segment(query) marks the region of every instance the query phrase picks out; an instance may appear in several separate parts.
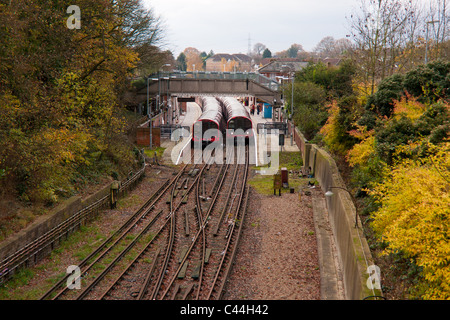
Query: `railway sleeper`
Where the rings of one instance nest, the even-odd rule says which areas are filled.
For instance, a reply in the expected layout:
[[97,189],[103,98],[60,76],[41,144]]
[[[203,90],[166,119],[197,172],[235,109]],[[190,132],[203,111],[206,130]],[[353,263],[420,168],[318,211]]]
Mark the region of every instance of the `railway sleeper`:
[[181,251],[179,255],[178,263],[180,264],[182,262],[186,255],[188,251],[188,247],[184,247]]
[[178,274],[177,278],[180,279],[184,279],[186,275],[187,268],[189,264],[189,262],[190,261],[186,260],[183,265],[179,273]]
[[195,177],[199,171],[199,169],[197,168],[195,169],[191,169],[193,170],[189,171],[188,175],[192,177]]
[[205,264],[208,264],[209,262],[210,257],[212,252],[212,250],[213,249],[210,248],[206,249],[205,258]]
[[178,293],[180,289],[180,285],[181,284],[177,283],[173,292],[172,297],[171,295],[171,300],[175,300],[176,296]]
[[181,189],[186,182],[188,178],[185,178],[182,182],[177,188],[177,189]]
[[200,270],[202,265],[202,261],[200,260],[198,261],[197,261],[192,272],[191,277],[192,279],[197,280],[199,278],[200,274]]
[[185,289],[185,291],[183,295],[182,300],[186,300],[188,296],[191,292],[193,288],[194,284],[192,283],[188,285]]

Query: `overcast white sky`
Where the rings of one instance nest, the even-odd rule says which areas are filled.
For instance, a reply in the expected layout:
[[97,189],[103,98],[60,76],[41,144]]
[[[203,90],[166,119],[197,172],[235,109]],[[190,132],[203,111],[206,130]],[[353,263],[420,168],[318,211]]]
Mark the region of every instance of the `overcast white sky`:
[[248,40],[250,35],[252,49],[255,43],[264,43],[273,53],[287,49],[294,43],[300,43],[306,51],[311,51],[324,36],[332,36],[336,39],[345,37],[348,33],[346,16],[350,16],[351,12],[358,9],[359,0],[227,0],[223,1],[203,0],[142,0],[147,8],[152,8],[156,14],[161,16],[165,23],[167,48],[173,52],[175,57],[187,47],[194,47],[201,51],[220,53],[248,53]]

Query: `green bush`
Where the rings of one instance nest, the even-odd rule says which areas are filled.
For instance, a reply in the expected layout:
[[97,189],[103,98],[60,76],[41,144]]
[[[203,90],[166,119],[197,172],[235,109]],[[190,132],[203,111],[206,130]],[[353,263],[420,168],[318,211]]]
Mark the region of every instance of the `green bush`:
[[[426,65],[422,65],[404,75],[396,74],[386,78],[379,84],[377,92],[370,96],[365,107],[365,113],[373,113],[379,117],[390,117],[393,111],[394,104],[394,100],[400,100],[406,93],[416,98],[422,103],[434,103],[441,99],[446,99],[448,95],[448,91],[450,87],[450,63],[437,61]],[[374,124],[370,121],[371,115],[364,115],[361,124]]]
[[404,93],[404,89],[403,85],[404,77],[401,75],[397,74],[383,80],[380,84],[377,92],[369,97],[366,105],[365,109],[373,112],[380,116],[385,116],[389,117],[393,110],[393,104],[394,100],[399,100]]
[[310,82],[320,86],[326,91],[326,95],[331,99],[336,98],[340,98],[344,96],[353,94],[353,87],[352,80],[356,70],[354,64],[349,60],[344,60],[339,67],[328,67],[322,63],[314,64],[310,64],[296,75],[296,82]]
[[432,103],[448,96],[448,91],[450,87],[450,62],[436,61],[426,65],[422,65],[406,74],[404,81],[404,89],[413,96],[419,98],[419,101],[424,102]]

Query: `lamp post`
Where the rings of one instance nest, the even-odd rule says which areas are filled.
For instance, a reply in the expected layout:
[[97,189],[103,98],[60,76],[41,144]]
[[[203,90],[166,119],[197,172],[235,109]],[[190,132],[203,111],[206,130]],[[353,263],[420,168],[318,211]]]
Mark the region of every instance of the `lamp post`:
[[[329,187],[329,189],[334,189],[332,188],[343,190],[347,192],[351,197],[354,203],[355,207],[356,214],[355,217],[355,228],[357,227],[358,215],[358,214],[356,206],[356,200],[352,193],[348,190],[346,188],[340,187]],[[329,190],[325,193],[325,197],[326,196],[331,198],[334,194],[331,190]]]
[[426,43],[425,60],[425,64],[429,63],[428,62],[428,33],[429,27],[428,29],[429,24],[439,23],[441,21],[437,20],[432,20],[434,21],[430,21],[426,22],[427,26],[426,24]]
[[149,97],[149,77],[147,77],[147,114],[150,120],[150,137],[149,144],[150,150],[152,147],[152,115],[150,110]]
[[[150,121],[150,141],[149,146],[151,150],[152,147],[152,131],[153,127],[152,122],[152,113],[150,109],[149,108],[149,77],[147,77],[147,110],[149,115]],[[158,90],[157,105],[159,108],[160,104],[161,86],[161,72],[163,68],[167,66],[172,66],[169,64],[165,64],[161,66],[158,71]]]
[[291,147],[293,144],[293,138],[295,130],[294,119],[293,111],[294,97],[294,86],[295,74],[295,70],[293,70],[293,67],[286,65],[282,65],[282,67],[287,68],[289,68],[291,75],[291,120],[292,124],[291,143]]

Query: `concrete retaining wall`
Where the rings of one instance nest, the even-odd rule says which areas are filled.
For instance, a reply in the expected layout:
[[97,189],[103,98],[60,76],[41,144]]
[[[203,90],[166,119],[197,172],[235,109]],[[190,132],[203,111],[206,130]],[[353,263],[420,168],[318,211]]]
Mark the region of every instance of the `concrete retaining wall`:
[[79,211],[83,206],[80,197],[72,197],[64,202],[44,216],[40,217],[25,229],[20,231],[0,244],[0,261],[15,253],[20,249],[55,227]]
[[305,168],[310,168],[316,180],[320,183],[321,187],[324,192],[331,190],[334,195],[326,198],[328,213],[343,270],[343,276],[346,298],[353,300],[358,300],[366,298],[370,296],[382,296],[381,290],[368,288],[367,281],[372,282],[367,271],[368,267],[374,264],[370,250],[368,246],[367,241],[362,231],[362,226],[359,220],[356,228],[355,224],[356,210],[351,197],[349,193],[344,190],[329,187],[337,187],[346,188],[334,159],[328,153],[320,148],[316,145],[308,143],[302,134],[296,128],[294,139],[302,153]]

